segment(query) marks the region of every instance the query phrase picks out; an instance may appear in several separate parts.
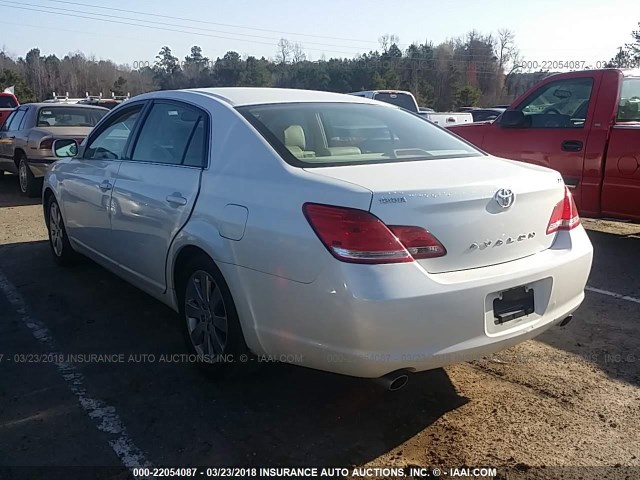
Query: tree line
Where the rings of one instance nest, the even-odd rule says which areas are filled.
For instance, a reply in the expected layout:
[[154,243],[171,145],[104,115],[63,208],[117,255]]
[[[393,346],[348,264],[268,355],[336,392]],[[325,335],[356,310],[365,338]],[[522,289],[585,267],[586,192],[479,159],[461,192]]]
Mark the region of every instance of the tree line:
[[619,47],[617,54],[612,58],[607,66],[619,68],[640,68],[640,23],[639,21],[638,26],[639,29],[631,32],[632,42]]
[[[51,98],[54,92],[64,95],[67,91],[73,97],[83,97],[85,93],[111,95],[137,94],[153,90],[203,87],[242,86],[297,88],[342,92],[377,89],[411,90],[421,105],[443,111],[462,106],[488,106],[500,103],[509,103],[550,72],[546,71],[528,72],[523,68],[525,64],[510,30],[501,30],[494,34],[483,34],[474,30],[461,37],[436,44],[432,42],[414,43],[404,50],[399,48],[399,38],[393,34],[379,37],[379,48],[351,58],[322,58],[315,60],[308,58],[301,44],[281,38],[273,58],[243,56],[233,50],[213,60],[205,56],[200,46],[193,46],[182,60],[174,54],[169,46],[163,46],[153,61],[122,65],[89,57],[80,52],[71,53],[59,59],[56,55],[42,55],[38,48],[33,48],[23,57],[14,58],[0,50],[0,88],[15,85],[17,98],[23,103]],[[632,32],[634,42],[623,47],[610,61],[611,66],[627,66],[640,60],[640,32]]]

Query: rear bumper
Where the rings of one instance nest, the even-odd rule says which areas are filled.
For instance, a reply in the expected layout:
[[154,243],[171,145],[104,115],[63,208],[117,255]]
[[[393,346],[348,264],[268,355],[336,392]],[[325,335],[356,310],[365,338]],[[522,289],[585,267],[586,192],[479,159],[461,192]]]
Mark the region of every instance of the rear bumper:
[[[386,265],[354,265],[331,260],[313,284],[303,284],[246,269],[240,269],[227,265],[222,272],[231,280],[232,291],[244,291],[244,295],[234,294],[244,330],[251,329],[258,343],[250,348],[272,358],[332,372],[362,377],[377,377],[399,369],[418,371],[436,368],[493,353],[538,335],[576,310],[584,299],[584,289],[592,262],[592,246],[582,226],[568,232],[560,232],[552,248],[531,256],[503,264],[450,273],[428,274],[417,263]],[[522,285],[535,289],[535,313],[499,326],[494,325],[492,301],[502,291]]]

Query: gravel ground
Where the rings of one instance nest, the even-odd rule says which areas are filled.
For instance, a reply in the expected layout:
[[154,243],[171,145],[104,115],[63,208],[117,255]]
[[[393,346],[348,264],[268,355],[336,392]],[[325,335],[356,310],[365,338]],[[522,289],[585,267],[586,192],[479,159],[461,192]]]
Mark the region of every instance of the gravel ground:
[[[15,288],[17,298],[0,294],[0,404],[0,466],[39,465],[121,466],[124,454],[113,444],[124,440],[153,465],[239,465],[467,466],[513,467],[503,478],[640,478],[640,304],[640,274],[640,225],[585,219],[596,253],[589,287],[631,297],[624,299],[592,290],[570,324],[547,331],[541,337],[485,359],[414,375],[407,387],[395,393],[384,392],[373,383],[279,364],[260,365],[249,378],[214,382],[187,364],[157,362],[161,354],[183,353],[176,317],[165,307],[89,261],[70,270],[60,269],[51,262],[40,204],[18,196],[15,176],[0,178],[0,278]],[[53,363],[12,361],[21,355],[51,352],[52,344],[59,353],[155,355],[156,361],[77,363],[75,373],[81,375],[84,400]],[[46,327],[47,344],[34,324]],[[106,478],[124,478],[123,473],[104,474]],[[595,466],[613,467],[596,475]],[[122,431],[112,431],[116,416]],[[570,470],[555,467],[582,467]]]

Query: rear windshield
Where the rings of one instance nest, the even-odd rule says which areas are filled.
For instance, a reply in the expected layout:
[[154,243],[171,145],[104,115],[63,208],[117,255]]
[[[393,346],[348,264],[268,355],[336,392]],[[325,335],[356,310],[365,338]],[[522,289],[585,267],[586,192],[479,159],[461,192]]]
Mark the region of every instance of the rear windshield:
[[618,111],[617,121],[623,122],[627,122],[631,121],[636,122],[640,121],[640,78],[624,78],[622,85]]
[[391,93],[383,92],[381,93],[377,93],[374,95],[374,99],[380,101],[398,106],[413,112],[416,112],[416,104],[414,99],[412,96],[405,93]]
[[418,116],[400,109],[378,105],[350,103],[299,103],[295,104],[273,104],[242,107],[238,109],[263,135],[288,163],[304,167],[346,165],[431,160],[482,155],[478,150],[453,135]]
[[108,111],[102,109],[86,107],[88,108],[72,107],[57,106],[55,107],[47,107],[41,108],[38,114],[37,126],[42,127],[94,127],[98,122]]
[[0,96],[0,108],[15,108],[18,106],[15,100],[12,96]]

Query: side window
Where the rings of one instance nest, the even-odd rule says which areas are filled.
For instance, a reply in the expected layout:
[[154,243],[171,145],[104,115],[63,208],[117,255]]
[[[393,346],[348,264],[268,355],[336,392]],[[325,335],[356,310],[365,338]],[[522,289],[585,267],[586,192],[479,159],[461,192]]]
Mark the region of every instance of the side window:
[[101,131],[97,137],[93,138],[87,146],[84,156],[85,159],[105,159],[114,160],[123,159],[128,141],[143,106],[140,105],[125,112],[113,119],[105,129]]
[[636,122],[640,121],[640,78],[626,78],[623,80],[617,116],[617,122]]
[[18,127],[19,130],[22,130],[29,127],[26,125],[29,117],[29,111],[28,107],[25,107],[24,112],[25,112],[23,116],[22,120]]
[[176,165],[203,166],[205,132],[204,128],[205,122],[204,114],[198,110],[187,106],[174,103],[157,102],[153,106],[142,127],[134,148],[131,160]]
[[205,122],[204,118],[201,118],[196,126],[185,155],[183,164],[188,166],[201,167],[207,167],[206,151],[206,147]]
[[0,131],[8,131],[8,127],[9,125],[16,113],[15,111],[14,111],[10,113],[10,114],[5,120]]
[[525,115],[527,127],[534,128],[584,128],[593,85],[592,78],[577,78],[575,79],[561,80],[547,84],[535,92],[518,107]]
[[19,130],[20,125],[25,115],[25,111],[24,109],[20,109],[15,112],[15,115],[8,126],[8,131],[15,131]]

